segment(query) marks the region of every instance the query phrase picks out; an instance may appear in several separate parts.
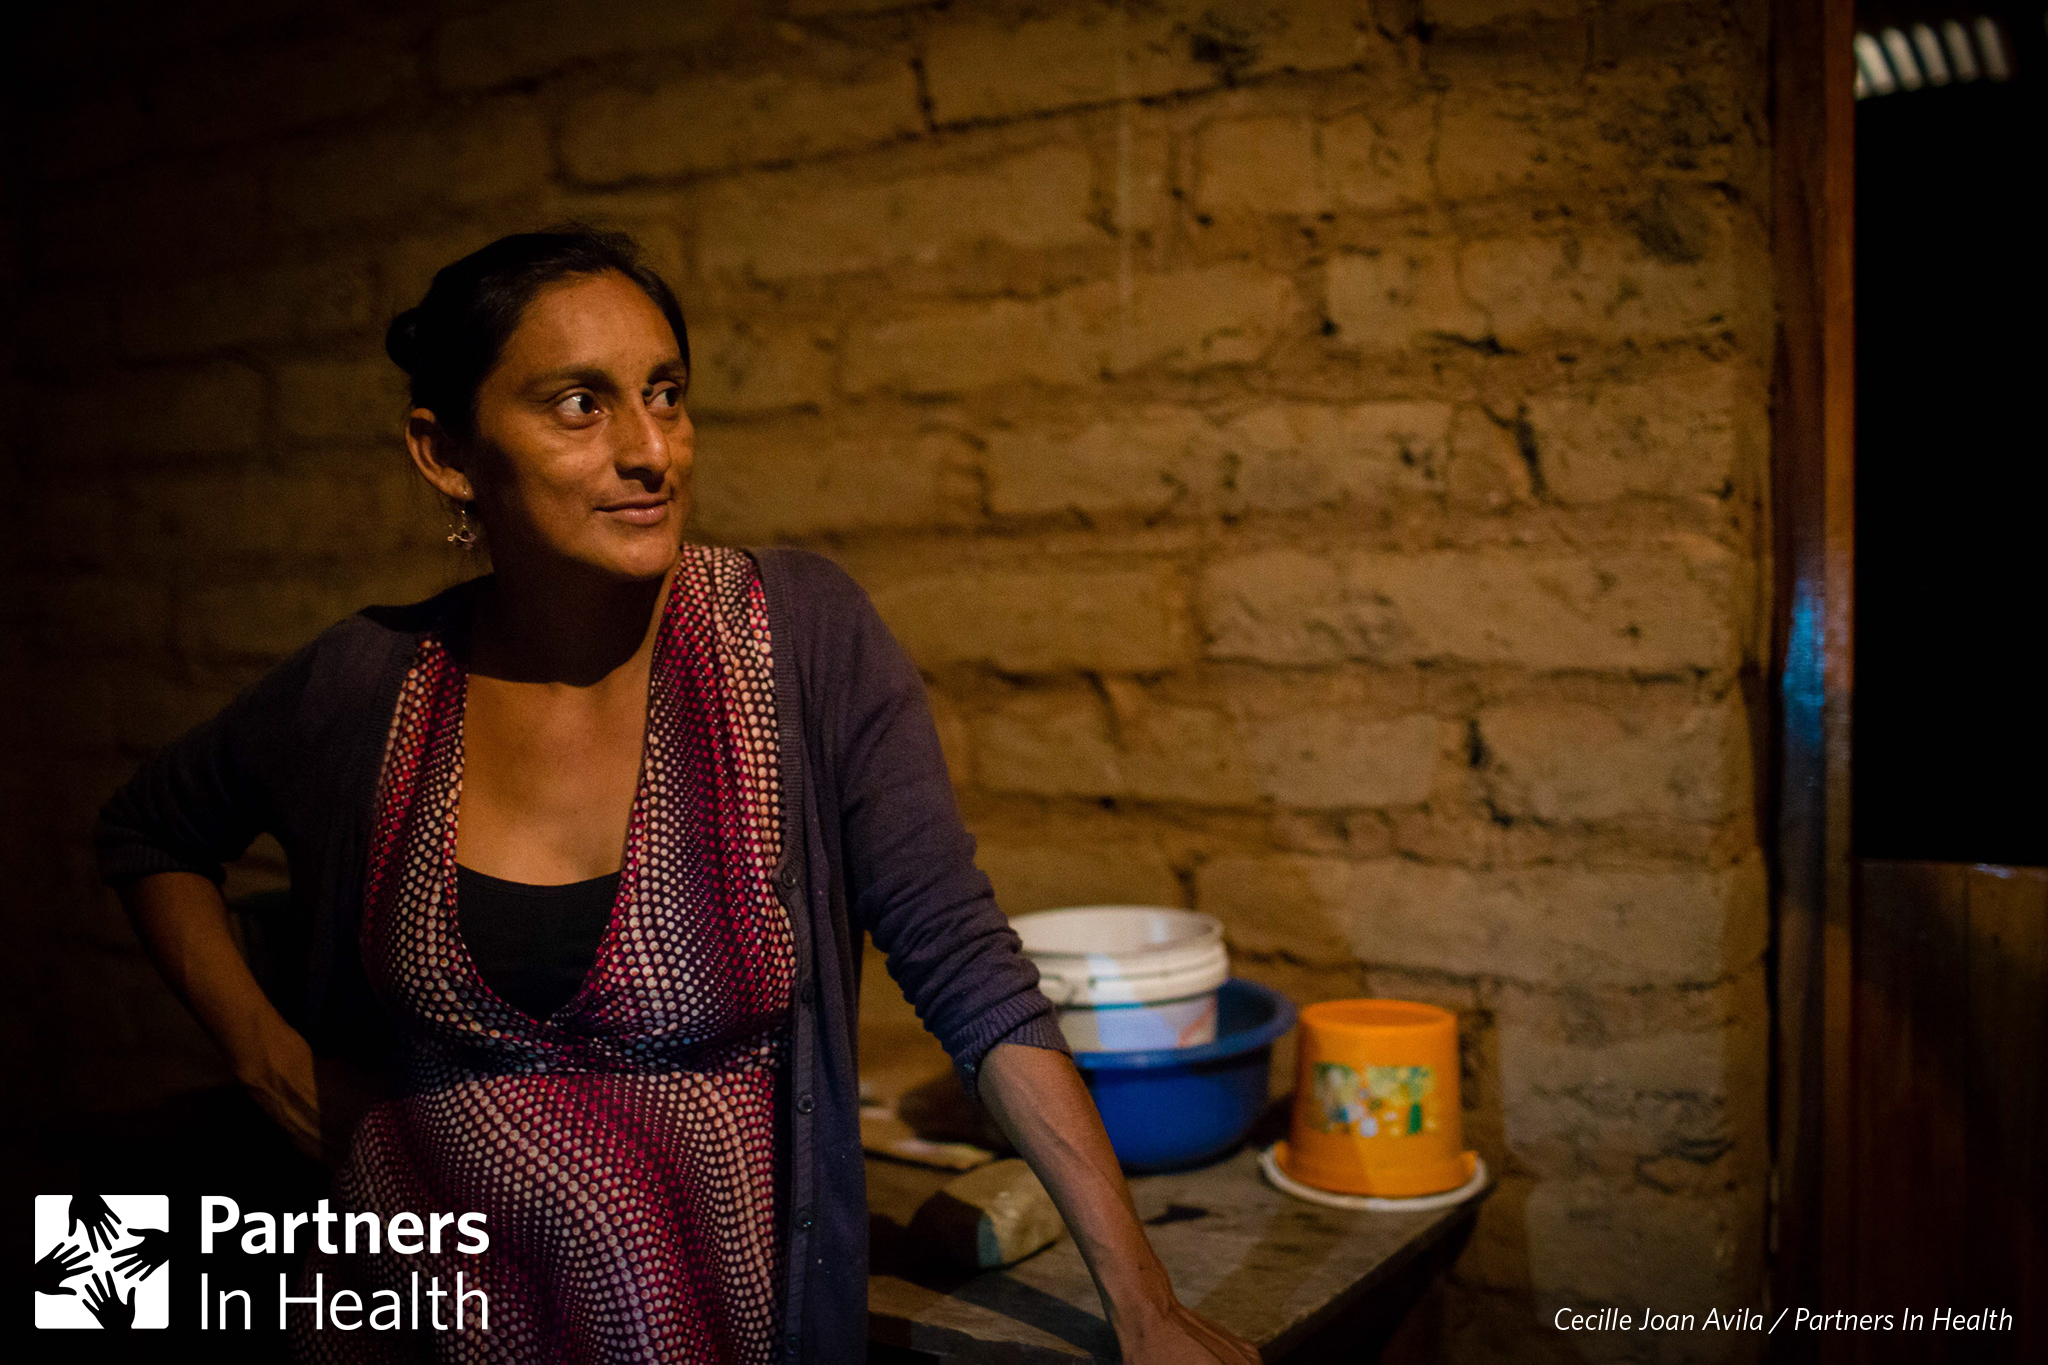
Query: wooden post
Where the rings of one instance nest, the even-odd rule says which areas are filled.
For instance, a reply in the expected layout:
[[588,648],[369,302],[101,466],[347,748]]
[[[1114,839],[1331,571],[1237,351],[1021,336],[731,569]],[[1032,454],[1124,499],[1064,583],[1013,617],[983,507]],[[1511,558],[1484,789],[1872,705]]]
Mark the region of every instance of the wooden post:
[[[1782,0],[1773,6],[1773,225],[1779,313],[1773,408],[1774,617],[1773,672],[1777,742],[1775,849],[1775,1145],[1771,1296],[1774,1306],[1847,1306],[1852,1282],[1851,990],[1852,971],[1849,767],[1853,562],[1853,0]],[[1795,1359],[1812,1348],[1810,1338],[1773,1338],[1779,1359]]]

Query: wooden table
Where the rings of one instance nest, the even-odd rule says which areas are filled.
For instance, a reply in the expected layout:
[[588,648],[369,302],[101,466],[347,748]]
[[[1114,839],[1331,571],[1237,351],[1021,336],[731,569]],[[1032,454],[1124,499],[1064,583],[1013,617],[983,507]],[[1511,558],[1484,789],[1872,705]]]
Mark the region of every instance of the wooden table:
[[[1138,1209],[1183,1301],[1262,1349],[1266,1362],[1371,1361],[1431,1280],[1450,1264],[1470,1234],[1483,1194],[1449,1210],[1397,1214],[1347,1212],[1309,1204],[1272,1189],[1258,1173],[1256,1152],[1249,1149],[1198,1171],[1133,1178],[1131,1185]],[[873,1259],[870,1293],[870,1362],[892,1365],[951,1360],[982,1362],[1067,1362],[1118,1357],[1095,1288],[1070,1238],[1006,1270],[968,1276],[938,1272],[920,1262],[902,1231],[914,1211],[948,1176],[876,1158],[868,1161]]]

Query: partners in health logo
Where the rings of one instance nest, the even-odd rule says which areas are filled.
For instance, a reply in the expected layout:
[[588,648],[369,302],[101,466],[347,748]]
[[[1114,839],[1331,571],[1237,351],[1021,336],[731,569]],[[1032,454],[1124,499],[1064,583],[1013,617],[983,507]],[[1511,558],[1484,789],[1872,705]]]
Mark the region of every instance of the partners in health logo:
[[36,1328],[133,1329],[168,1328],[169,1320],[170,1199],[167,1195],[37,1195],[34,1200],[34,1324]]

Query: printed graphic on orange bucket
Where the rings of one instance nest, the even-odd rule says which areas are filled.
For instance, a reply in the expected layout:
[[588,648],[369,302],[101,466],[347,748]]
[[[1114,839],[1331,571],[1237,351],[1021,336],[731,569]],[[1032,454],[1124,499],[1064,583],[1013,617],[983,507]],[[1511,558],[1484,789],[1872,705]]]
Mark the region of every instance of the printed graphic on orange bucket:
[[1433,1098],[1435,1068],[1427,1066],[1368,1066],[1363,1073],[1342,1062],[1319,1062],[1315,1068],[1314,1087],[1322,1132],[1350,1131],[1362,1137],[1390,1137],[1436,1130],[1437,1123]]
[[1461,1150],[1456,1021],[1448,1010],[1410,1002],[1362,999],[1321,1002],[1301,1010],[1297,1078],[1290,1137],[1274,1154],[1287,1176],[1314,1187],[1346,1194],[1401,1198],[1441,1193],[1466,1183],[1476,1170],[1474,1154]]

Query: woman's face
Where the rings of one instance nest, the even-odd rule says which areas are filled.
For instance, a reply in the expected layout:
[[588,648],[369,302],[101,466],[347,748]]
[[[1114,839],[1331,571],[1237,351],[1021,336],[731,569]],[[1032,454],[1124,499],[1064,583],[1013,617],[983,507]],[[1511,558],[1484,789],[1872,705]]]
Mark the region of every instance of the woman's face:
[[675,563],[690,503],[694,432],[683,406],[684,366],[671,326],[653,301],[627,277],[610,273],[573,278],[545,288],[532,298],[494,368],[477,390],[471,481],[494,559],[501,569],[521,560],[564,560],[624,579],[659,578]]

